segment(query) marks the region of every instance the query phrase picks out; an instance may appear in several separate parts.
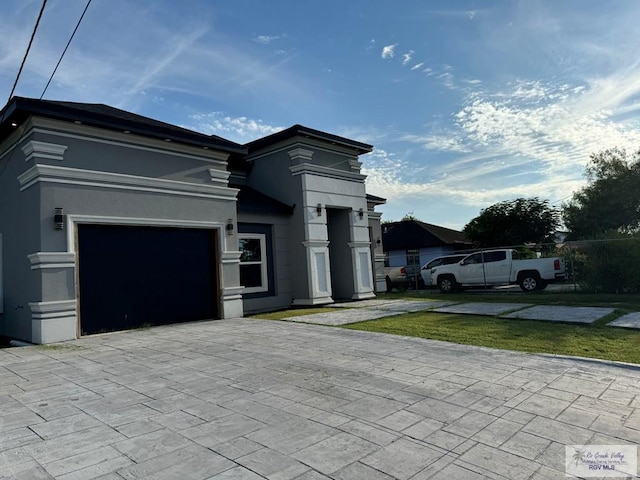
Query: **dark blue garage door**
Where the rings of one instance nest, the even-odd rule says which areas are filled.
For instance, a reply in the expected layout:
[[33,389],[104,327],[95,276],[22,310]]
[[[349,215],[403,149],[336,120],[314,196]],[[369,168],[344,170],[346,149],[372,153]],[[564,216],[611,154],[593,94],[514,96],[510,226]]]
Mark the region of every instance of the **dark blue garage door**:
[[80,317],[81,334],[88,334],[134,328],[145,326],[218,318],[215,243],[215,232],[210,230],[85,224],[78,226],[78,250]]

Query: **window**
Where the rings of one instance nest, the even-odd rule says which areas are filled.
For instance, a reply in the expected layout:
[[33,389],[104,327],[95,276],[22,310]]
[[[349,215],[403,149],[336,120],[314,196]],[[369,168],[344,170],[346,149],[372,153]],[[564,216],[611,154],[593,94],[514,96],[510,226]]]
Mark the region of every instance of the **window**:
[[484,263],[497,262],[501,261],[506,260],[506,251],[490,251],[488,252],[481,252],[467,257],[464,263],[467,264],[473,264]]
[[488,263],[489,262],[496,262],[506,260],[506,251],[491,251],[493,252],[488,252],[484,254],[484,261]]
[[482,263],[483,255],[482,253],[478,253],[469,256],[465,259],[464,264],[468,265],[469,264],[475,264]]
[[420,265],[420,254],[419,249],[410,249],[406,251],[406,263],[408,266],[411,265]]
[[251,234],[241,233],[239,236],[240,266],[240,284],[245,287],[244,293],[265,292],[269,290],[267,271],[267,261],[266,236],[263,234]]

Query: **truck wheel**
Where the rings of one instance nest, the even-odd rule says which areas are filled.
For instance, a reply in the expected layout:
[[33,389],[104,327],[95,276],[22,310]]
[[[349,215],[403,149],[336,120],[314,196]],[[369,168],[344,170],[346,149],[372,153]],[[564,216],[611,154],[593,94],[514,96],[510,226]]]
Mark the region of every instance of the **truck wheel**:
[[543,284],[539,276],[535,271],[531,273],[526,273],[521,276],[519,282],[520,287],[522,291],[527,292],[531,292],[545,287],[542,287]]
[[453,293],[456,288],[456,283],[455,278],[451,275],[444,275],[438,278],[438,287],[442,293]]

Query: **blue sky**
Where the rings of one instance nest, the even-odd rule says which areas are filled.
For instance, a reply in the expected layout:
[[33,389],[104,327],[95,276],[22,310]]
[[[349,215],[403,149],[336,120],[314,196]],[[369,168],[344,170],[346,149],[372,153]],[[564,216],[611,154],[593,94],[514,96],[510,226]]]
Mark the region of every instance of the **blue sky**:
[[[497,0],[493,1],[359,0],[235,0],[231,2],[208,0],[93,0],[76,36],[44,98],[107,104],[154,118],[243,143],[298,123],[375,145],[375,152],[362,158],[369,193],[387,198],[382,219],[398,220],[408,212],[427,222],[458,229],[494,202],[535,195],[558,205],[584,184],[583,170],[591,153],[614,146],[637,150],[640,146],[640,2],[629,0]],[[16,94],[39,97],[87,1],[83,0],[49,0]],[[41,0],[3,0],[0,4],[0,95],[8,97],[41,4]]]

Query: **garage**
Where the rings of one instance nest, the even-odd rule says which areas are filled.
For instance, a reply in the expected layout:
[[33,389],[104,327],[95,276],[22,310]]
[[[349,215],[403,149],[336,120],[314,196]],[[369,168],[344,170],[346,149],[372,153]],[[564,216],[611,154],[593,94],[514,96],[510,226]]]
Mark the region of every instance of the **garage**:
[[81,335],[137,328],[147,326],[219,318],[217,295],[218,289],[216,247],[216,231],[207,229],[89,224],[79,224],[77,230],[77,244],[80,328]]

